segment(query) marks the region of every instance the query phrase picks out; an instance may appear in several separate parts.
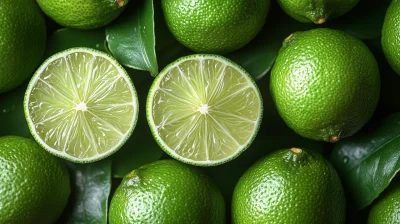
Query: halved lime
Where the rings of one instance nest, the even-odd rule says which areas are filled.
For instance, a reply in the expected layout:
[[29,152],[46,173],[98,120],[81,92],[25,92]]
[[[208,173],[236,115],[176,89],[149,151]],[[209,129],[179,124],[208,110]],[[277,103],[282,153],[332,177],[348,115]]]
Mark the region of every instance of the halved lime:
[[41,146],[53,154],[71,161],[83,163],[96,161],[106,157],[118,150],[130,136],[136,124],[138,115],[138,101],[136,91],[132,82],[127,73],[117,61],[105,53],[89,48],[73,48],[58,53],[52,56],[41,65],[32,78],[25,93],[24,105],[25,115],[32,135]]
[[167,66],[157,77],[151,87],[147,101],[147,119],[154,137],[162,149],[174,158],[183,162],[200,166],[211,166],[224,163],[236,157],[248,147],[255,137],[260,126],[262,115],[262,99],[258,88],[248,73],[238,65],[223,57],[215,55],[196,54],[181,58]]

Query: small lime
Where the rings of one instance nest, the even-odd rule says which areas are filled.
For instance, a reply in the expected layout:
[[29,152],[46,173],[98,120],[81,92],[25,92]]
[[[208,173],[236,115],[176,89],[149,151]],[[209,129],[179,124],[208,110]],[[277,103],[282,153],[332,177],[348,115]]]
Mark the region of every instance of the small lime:
[[396,179],[379,197],[376,202],[374,202],[369,212],[368,219],[368,224],[396,224],[400,223],[400,182],[399,183]]
[[399,74],[400,74],[400,0],[393,0],[387,10],[382,30],[382,48],[387,59],[392,68]]
[[44,13],[61,25],[67,27],[81,29],[93,29],[105,26],[111,22],[115,19],[120,15],[127,4],[129,0],[36,0]]
[[316,24],[321,24],[329,20],[343,15],[351,10],[355,6],[356,6],[359,0],[304,0],[300,1],[296,0],[278,0],[278,2],[284,11],[289,15],[298,21],[307,23],[312,22]]

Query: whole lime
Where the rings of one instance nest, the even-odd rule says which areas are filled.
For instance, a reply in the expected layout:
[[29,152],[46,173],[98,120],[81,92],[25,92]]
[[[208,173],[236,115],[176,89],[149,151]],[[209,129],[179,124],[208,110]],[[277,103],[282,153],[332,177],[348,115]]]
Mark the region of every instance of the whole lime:
[[387,10],[383,25],[382,32],[381,42],[382,44],[382,48],[386,58],[393,69],[399,74],[400,74],[400,0],[393,0]]
[[368,216],[368,224],[393,224],[400,223],[400,182],[396,181],[389,186],[382,194],[372,206]]
[[289,15],[295,19],[301,22],[312,22],[316,24],[321,24],[330,19],[338,17],[343,15],[349,11],[355,6],[356,6],[359,0],[304,0],[300,1],[296,0],[278,0],[278,2],[284,11]]
[[324,141],[335,142],[342,138],[350,136],[359,131],[372,116],[378,103],[380,90],[380,77],[377,63],[373,55],[363,42],[344,32],[325,28],[320,28],[292,34],[284,41],[272,70],[270,84],[270,91],[279,113],[287,125],[300,135],[311,139]]
[[10,90],[18,86],[32,74],[41,61],[44,53],[46,41],[46,26],[44,16],[35,1],[19,0],[0,0],[0,56],[1,59],[0,64],[0,93]]
[[55,0],[37,0],[38,3],[43,12],[59,24],[66,27],[81,29],[93,29],[105,26],[111,22],[115,19],[120,15],[127,4],[129,0],[69,0],[65,1]]
[[51,224],[55,222],[62,213],[67,203],[70,192],[70,186],[68,170],[64,164],[56,158],[49,154],[34,141],[26,138],[13,136],[5,136],[0,138],[0,223],[15,224],[38,224]]
[[346,205],[345,201],[344,192],[339,178],[335,170],[320,154],[298,148],[290,148],[276,151],[269,155],[261,159],[249,168],[239,180],[234,190],[232,201],[232,223],[236,224],[279,223],[285,224],[312,223],[339,224],[345,222],[345,210]]
[[111,201],[109,219],[110,224],[152,223],[175,224],[179,223],[192,224],[221,224],[225,223],[225,208],[223,196],[212,181],[208,177],[195,167],[178,162],[174,160],[160,160],[140,167],[128,174],[117,189]]
[[270,0],[227,0],[223,1],[207,0],[162,0],[162,7],[166,22],[170,30],[177,40],[190,49],[196,52],[209,53],[217,53],[221,54],[230,52],[238,49],[244,46],[254,38],[264,25],[268,12],[270,4]]

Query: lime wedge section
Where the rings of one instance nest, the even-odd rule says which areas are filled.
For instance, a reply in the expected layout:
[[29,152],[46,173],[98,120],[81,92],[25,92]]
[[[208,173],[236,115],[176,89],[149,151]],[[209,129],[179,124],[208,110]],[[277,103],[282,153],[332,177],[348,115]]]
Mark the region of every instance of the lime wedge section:
[[224,163],[236,157],[248,147],[255,137],[260,126],[262,115],[262,99],[258,88],[248,73],[239,66],[226,58],[215,55],[204,55],[196,54],[179,59],[166,67],[157,77],[153,83],[147,99],[147,119],[154,137],[162,149],[177,160],[194,165],[203,166],[212,166]]
[[93,162],[109,156],[120,148],[132,133],[137,121],[138,113],[138,103],[137,94],[133,84],[125,70],[110,56],[99,51],[87,48],[73,48],[53,55],[42,64],[31,79],[25,94],[24,105],[25,115],[32,135],[41,146],[53,154],[71,161],[80,163]]

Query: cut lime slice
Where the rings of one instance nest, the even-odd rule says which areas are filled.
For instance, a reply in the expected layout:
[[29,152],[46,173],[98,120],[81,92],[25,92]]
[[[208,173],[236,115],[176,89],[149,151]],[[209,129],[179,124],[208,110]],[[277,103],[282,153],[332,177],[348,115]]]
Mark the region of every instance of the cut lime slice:
[[200,166],[211,166],[224,163],[236,157],[248,147],[255,137],[260,126],[262,115],[262,99],[258,88],[248,73],[238,65],[227,59],[216,55],[201,55],[197,54],[181,58],[166,67],[157,77],[151,87],[147,101],[147,120],[154,136],[161,148],[174,158],[183,162]]
[[53,154],[74,162],[84,163],[97,161],[110,155],[119,149],[130,136],[136,124],[138,115],[138,101],[136,91],[127,73],[117,61],[110,56],[99,51],[87,48],[73,48],[53,55],[42,64],[31,79],[25,94],[24,105],[25,115],[32,135],[41,146]]

